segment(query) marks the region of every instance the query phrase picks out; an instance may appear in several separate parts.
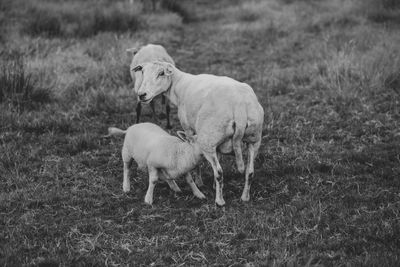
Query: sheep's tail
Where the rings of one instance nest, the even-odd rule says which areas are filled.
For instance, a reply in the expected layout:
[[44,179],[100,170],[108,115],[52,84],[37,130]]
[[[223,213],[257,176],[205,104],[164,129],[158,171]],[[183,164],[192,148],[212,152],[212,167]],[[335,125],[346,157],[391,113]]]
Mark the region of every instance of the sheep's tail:
[[234,133],[232,138],[232,142],[233,148],[235,155],[237,168],[240,173],[243,173],[245,169],[242,152],[242,142],[247,124],[247,111],[244,105],[238,105],[234,110]]
[[108,130],[108,135],[106,136],[122,135],[126,134],[127,130],[122,130],[118,128],[114,127],[109,127]]

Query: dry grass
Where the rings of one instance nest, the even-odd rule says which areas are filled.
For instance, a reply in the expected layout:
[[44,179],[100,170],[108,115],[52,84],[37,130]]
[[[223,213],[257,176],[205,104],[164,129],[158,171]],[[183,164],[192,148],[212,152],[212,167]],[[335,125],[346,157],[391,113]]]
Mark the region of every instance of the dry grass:
[[[0,265],[105,265],[164,266],[168,265],[301,266],[379,265],[396,267],[400,262],[400,196],[398,192],[400,171],[400,94],[399,90],[400,72],[399,30],[395,23],[375,23],[356,1],[199,1],[187,6],[199,17],[195,23],[183,24],[176,15],[162,12],[143,15],[145,28],[132,33],[100,33],[86,39],[68,38],[32,37],[21,32],[7,31],[4,46],[5,51],[14,48],[24,55],[24,72],[35,77],[35,88],[50,88],[54,99],[33,109],[22,109],[18,113],[8,101],[0,104]],[[124,195],[122,188],[121,139],[102,138],[109,126],[127,127],[134,122],[135,97],[131,95],[128,70],[129,60],[124,50],[135,43],[157,42],[165,45],[181,69],[194,73],[205,72],[229,76],[251,84],[266,112],[263,144],[255,164],[256,174],[252,187],[250,204],[239,201],[244,178],[235,171],[233,159],[228,157],[222,160],[226,181],[224,191],[227,207],[221,209],[213,206],[212,169],[205,163],[202,168],[205,184],[202,190],[207,196],[206,202],[195,199],[183,181],[178,181],[185,192],[175,196],[164,183],[157,184],[154,207],[147,206],[142,202],[147,187],[146,174],[132,169],[132,192]],[[6,28],[15,27],[7,19],[18,17],[18,12],[10,10],[6,14]],[[173,131],[180,128],[174,110]],[[155,122],[146,108],[144,120]],[[76,1],[68,2],[60,10],[68,10]]]

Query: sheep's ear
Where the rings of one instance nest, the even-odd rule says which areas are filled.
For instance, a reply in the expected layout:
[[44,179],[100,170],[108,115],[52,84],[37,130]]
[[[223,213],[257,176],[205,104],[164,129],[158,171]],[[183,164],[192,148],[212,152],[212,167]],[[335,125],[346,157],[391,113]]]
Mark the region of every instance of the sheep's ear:
[[167,62],[166,67],[164,71],[166,76],[172,75],[173,71],[173,67],[172,64],[168,63]]
[[133,48],[126,49],[126,52],[128,56],[134,56],[139,50],[139,48],[137,47],[131,47]]
[[141,71],[143,68],[143,66],[142,65],[138,65],[131,69],[133,72]]
[[183,131],[177,131],[177,135],[182,141],[186,142],[188,141],[187,138],[186,133]]

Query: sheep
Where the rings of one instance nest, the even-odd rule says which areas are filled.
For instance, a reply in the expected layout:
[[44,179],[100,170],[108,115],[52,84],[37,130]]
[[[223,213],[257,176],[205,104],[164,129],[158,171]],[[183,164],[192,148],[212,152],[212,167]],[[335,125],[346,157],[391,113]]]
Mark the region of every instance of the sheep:
[[[131,69],[136,66],[143,63],[157,60],[158,61],[163,61],[168,62],[175,65],[174,61],[171,57],[167,52],[163,46],[159,45],[152,44],[148,44],[139,48],[135,47],[126,50],[128,55],[132,56],[130,71],[131,76],[134,83],[134,92],[137,93],[137,90],[141,84],[142,78],[141,72],[135,72]],[[168,130],[172,128],[170,122],[170,107],[169,103],[166,103],[165,95],[162,95],[162,104],[165,104],[166,108],[167,126]],[[136,123],[139,123],[140,119],[142,106],[138,98],[138,102],[136,108]],[[155,109],[154,102],[151,102],[150,104],[154,117],[155,113]]]
[[137,164],[139,169],[147,169],[149,174],[149,186],[145,198],[145,203],[149,204],[153,204],[153,193],[156,181],[161,178],[167,181],[172,190],[179,192],[181,191],[174,180],[184,175],[186,180],[195,196],[201,199],[205,199],[205,195],[198,189],[191,176],[190,171],[196,167],[202,156],[201,151],[196,142],[196,136],[186,138],[183,132],[177,132],[180,138],[170,135],[160,127],[152,123],[141,123],[131,126],[126,131],[113,127],[109,128],[109,135],[125,135],[122,151],[123,169],[123,192],[130,192],[129,168],[133,158]]
[[[223,184],[223,171],[219,163],[218,154],[228,154],[234,152],[239,173],[245,172],[245,183],[241,198],[242,201],[250,201],[250,186],[249,181],[254,177],[254,160],[257,155],[261,142],[264,117],[264,111],[257,98],[252,88],[248,85],[227,77],[216,76],[207,74],[194,75],[181,71],[171,64],[163,62],[149,62],[144,64],[137,65],[133,70],[142,72],[143,80],[137,92],[141,101],[145,103],[150,101],[159,94],[165,94],[171,103],[178,107],[178,115],[181,125],[188,136],[196,134],[198,143],[203,154],[211,165],[213,170],[216,193],[215,202],[222,207],[225,203],[222,192]],[[243,144],[247,146],[248,156],[246,169],[243,162],[242,149]]]

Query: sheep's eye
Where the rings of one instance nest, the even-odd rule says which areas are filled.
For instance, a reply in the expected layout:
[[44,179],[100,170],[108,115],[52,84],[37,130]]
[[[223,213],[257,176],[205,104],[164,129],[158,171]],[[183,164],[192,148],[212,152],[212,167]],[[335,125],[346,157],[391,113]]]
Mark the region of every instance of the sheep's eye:
[[142,71],[143,71],[143,67],[139,65],[131,69],[133,72]]
[[158,77],[163,76],[165,75],[164,71],[161,71],[158,75]]

